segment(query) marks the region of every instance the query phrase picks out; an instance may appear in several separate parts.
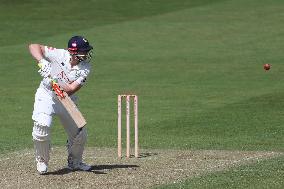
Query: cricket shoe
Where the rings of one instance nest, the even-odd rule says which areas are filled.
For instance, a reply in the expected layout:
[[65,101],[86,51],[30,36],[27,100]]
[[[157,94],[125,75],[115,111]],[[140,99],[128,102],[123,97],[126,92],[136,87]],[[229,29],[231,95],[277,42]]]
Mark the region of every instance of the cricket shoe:
[[82,162],[75,164],[68,163],[67,169],[68,168],[70,170],[75,170],[86,171],[90,171],[92,167],[91,166],[86,164]]
[[48,168],[47,165],[44,160],[40,159],[41,160],[37,161],[37,171],[40,173],[38,174],[43,174],[47,173]]

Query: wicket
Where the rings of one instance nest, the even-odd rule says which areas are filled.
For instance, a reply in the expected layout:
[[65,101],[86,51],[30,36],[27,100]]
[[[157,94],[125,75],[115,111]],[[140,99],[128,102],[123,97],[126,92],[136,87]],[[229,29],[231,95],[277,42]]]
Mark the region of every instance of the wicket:
[[121,133],[122,135],[121,128],[122,123],[121,118],[122,120],[121,111],[121,107],[122,99],[125,98],[126,102],[126,157],[129,158],[130,156],[130,104],[131,98],[133,98],[134,114],[134,124],[135,144],[135,157],[137,158],[139,157],[138,148],[138,97],[137,95],[129,94],[125,94],[123,95],[118,95],[118,157],[121,158],[122,156],[122,148]]

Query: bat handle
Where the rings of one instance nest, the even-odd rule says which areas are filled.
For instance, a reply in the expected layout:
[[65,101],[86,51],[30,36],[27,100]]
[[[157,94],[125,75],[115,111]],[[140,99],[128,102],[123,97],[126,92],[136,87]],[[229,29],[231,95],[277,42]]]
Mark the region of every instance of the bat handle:
[[58,84],[53,82],[52,87],[56,94],[62,98],[66,97],[65,96],[63,92],[61,90]]

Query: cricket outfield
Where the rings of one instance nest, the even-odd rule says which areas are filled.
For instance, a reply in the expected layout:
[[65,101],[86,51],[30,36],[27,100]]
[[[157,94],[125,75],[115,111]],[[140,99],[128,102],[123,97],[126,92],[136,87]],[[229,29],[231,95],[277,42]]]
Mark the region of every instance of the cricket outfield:
[[[5,1],[0,7],[0,17],[2,26],[0,31],[1,81],[2,85],[0,99],[1,106],[0,143],[1,154],[0,159],[1,185],[13,188],[30,185],[32,181],[38,181],[42,186],[48,184],[45,178],[53,184],[50,189],[68,182],[68,188],[95,186],[103,182],[111,188],[129,188],[136,185],[127,179],[136,180],[140,187],[180,188],[283,188],[284,150],[284,100],[283,73],[284,29],[283,20],[284,4],[283,0],[159,0],[139,1],[121,0],[67,1],[61,0],[41,1],[31,0],[25,1],[13,0]],[[75,34],[85,35],[95,47],[93,70],[87,83],[79,92],[80,100],[80,109],[88,123],[88,147],[85,155],[87,162],[93,166],[93,172],[67,172],[63,169],[66,158],[64,147],[66,140],[65,132],[56,118],[52,130],[52,143],[54,150],[51,155],[50,169],[51,173],[44,177],[37,175],[33,157],[31,132],[33,124],[31,118],[34,94],[40,80],[35,63],[28,53],[27,45],[32,42],[65,48],[68,39]],[[117,143],[117,95],[131,92],[139,95],[139,143],[144,157],[118,160],[115,156]],[[267,63],[272,65],[270,71],[265,71],[262,66]]]

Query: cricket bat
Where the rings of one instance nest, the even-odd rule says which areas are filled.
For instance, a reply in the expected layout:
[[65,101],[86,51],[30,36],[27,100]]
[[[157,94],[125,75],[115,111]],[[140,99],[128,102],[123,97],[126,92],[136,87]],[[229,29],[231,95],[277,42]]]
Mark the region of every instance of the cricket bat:
[[[71,99],[67,93],[61,89],[58,83],[53,82],[52,85],[53,90],[57,97],[59,101],[63,106],[66,110],[73,121],[74,121],[78,128],[81,128],[85,126],[86,125],[86,121],[84,117],[76,105]],[[61,66],[62,63],[56,62],[58,61],[53,60],[51,64],[51,77],[62,77],[58,79],[64,80],[69,80],[66,75],[65,72],[64,67],[61,67],[65,65],[64,64]]]

